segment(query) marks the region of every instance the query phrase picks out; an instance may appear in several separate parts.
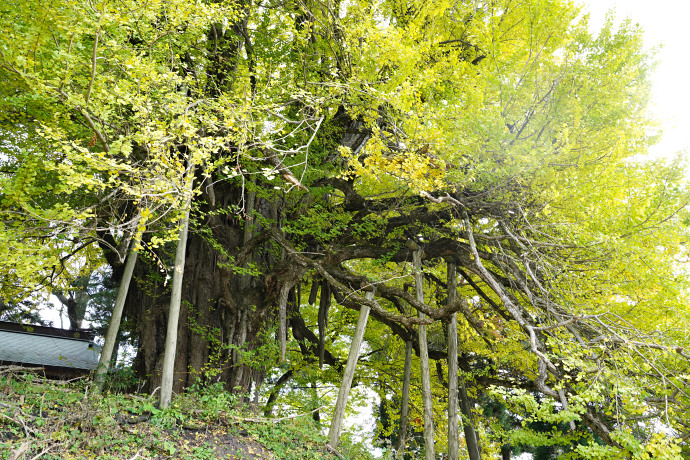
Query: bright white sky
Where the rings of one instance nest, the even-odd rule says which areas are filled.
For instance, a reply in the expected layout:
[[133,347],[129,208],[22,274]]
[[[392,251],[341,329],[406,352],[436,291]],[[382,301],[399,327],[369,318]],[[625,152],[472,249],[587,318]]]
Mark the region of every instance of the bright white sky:
[[652,114],[662,123],[663,135],[660,143],[654,147],[653,153],[667,157],[674,157],[677,152],[684,150],[690,153],[690,29],[687,20],[690,15],[690,3],[685,0],[575,0],[590,12],[590,23],[596,31],[603,22],[608,10],[615,9],[616,23],[626,18],[640,25],[645,32],[645,41],[648,48],[661,45],[662,47],[657,56],[659,63],[653,76],[653,85],[651,103]]

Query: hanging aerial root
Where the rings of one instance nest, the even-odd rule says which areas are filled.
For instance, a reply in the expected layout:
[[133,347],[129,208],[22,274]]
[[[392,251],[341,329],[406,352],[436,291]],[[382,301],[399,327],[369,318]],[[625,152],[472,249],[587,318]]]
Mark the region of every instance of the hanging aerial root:
[[326,280],[323,280],[321,284],[321,292],[318,315],[319,345],[319,368],[323,367],[325,347],[325,331],[328,324],[328,314],[331,304],[331,295],[330,286]]
[[292,286],[288,284],[283,284],[280,289],[278,301],[279,313],[279,331],[280,353],[280,360],[282,363],[285,359],[286,353],[287,331],[287,306],[289,293],[292,288]]

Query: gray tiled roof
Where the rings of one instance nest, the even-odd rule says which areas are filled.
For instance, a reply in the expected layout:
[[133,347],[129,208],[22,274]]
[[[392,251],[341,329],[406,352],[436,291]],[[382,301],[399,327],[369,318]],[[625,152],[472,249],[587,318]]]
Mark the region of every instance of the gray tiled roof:
[[16,363],[46,366],[66,367],[70,368],[91,370],[97,367],[99,357],[97,347],[88,341],[67,338],[0,330],[0,361],[8,363]]

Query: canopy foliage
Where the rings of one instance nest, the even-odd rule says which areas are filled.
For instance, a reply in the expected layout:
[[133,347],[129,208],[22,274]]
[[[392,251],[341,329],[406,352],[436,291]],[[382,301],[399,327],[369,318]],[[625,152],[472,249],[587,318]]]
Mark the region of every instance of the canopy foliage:
[[[434,386],[438,446],[445,446],[442,402],[447,340],[442,325],[454,311],[460,313],[460,369],[473,397],[487,408],[496,402],[524,423],[519,431],[488,410],[476,415],[485,452],[508,445],[562,444],[581,457],[672,458],[687,442],[689,423],[686,253],[688,192],[681,165],[640,160],[653,140],[645,109],[652,63],[637,26],[609,21],[594,35],[574,4],[563,0],[506,0],[473,2],[396,0],[309,1],[69,1],[7,0],[0,9],[0,109],[0,212],[1,302],[15,302],[47,286],[64,286],[92,266],[108,262],[118,273],[133,235],[141,232],[148,264],[139,274],[136,296],[127,314],[138,322],[139,372],[155,374],[155,320],[143,311],[165,302],[166,282],[156,273],[170,266],[170,242],[187,199],[185,162],[197,164],[192,247],[200,255],[187,265],[188,346],[206,351],[183,362],[182,373],[220,375],[229,386],[255,387],[270,411],[276,400],[298,408],[305,400],[301,392],[279,393],[289,378],[317,387],[338,380],[355,316],[350,312],[369,304],[373,321],[366,335],[368,354],[360,363],[361,385],[380,394],[380,436],[395,432],[405,340],[417,347],[417,324],[429,323],[430,353],[439,370]],[[426,298],[420,303],[410,291],[412,246],[423,247]],[[460,283],[457,302],[446,305],[446,260],[457,263]],[[573,431],[543,433],[529,427],[532,422],[572,425]],[[362,286],[376,284],[375,300],[365,299]],[[323,393],[305,389],[312,399],[327,398]],[[262,391],[264,379],[277,385]]]

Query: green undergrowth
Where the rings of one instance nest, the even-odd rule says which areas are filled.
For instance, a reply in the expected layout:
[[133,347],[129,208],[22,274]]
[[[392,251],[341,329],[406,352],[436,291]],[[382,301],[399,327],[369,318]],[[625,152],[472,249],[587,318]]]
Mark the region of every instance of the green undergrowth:
[[[217,459],[330,459],[338,458],[327,450],[323,429],[308,416],[279,419],[266,419],[239,405],[237,396],[216,385],[203,387],[197,386],[176,397],[168,410],[157,409],[156,396],[108,393],[101,396],[92,394],[91,382],[86,379],[64,382],[45,379],[35,374],[0,369],[0,459],[38,458],[47,459]],[[347,454],[354,446],[344,445],[342,458],[350,458]]]

